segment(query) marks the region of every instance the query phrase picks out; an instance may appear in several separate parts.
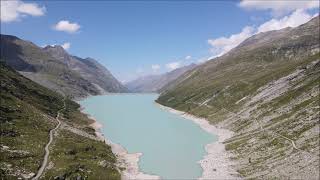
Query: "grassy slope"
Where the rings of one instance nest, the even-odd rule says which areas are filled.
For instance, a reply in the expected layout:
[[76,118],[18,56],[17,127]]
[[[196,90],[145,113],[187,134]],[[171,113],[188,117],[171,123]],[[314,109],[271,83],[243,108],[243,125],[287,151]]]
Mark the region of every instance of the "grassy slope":
[[59,139],[55,142],[50,160],[54,163],[54,167],[47,171],[44,176],[44,179],[57,176],[58,175],[63,177],[74,178],[80,176],[84,178],[95,179],[119,179],[120,177],[118,172],[115,166],[116,161],[116,157],[111,153],[111,147],[98,141],[94,141],[79,135],[73,133],[66,130],[60,130],[59,133]]
[[[211,123],[220,125],[236,132],[236,136],[227,142],[227,149],[233,153],[233,158],[240,162],[236,168],[243,177],[292,177],[301,178],[305,176],[317,177],[319,155],[319,140],[318,131],[319,125],[317,120],[319,116],[319,63],[315,65],[310,64],[320,59],[319,53],[312,52],[314,48],[319,48],[319,16],[311,22],[291,30],[280,32],[272,32],[268,36],[269,42],[253,44],[248,43],[236,48],[228,54],[218,59],[207,62],[180,78],[160,96],[157,102],[201,117],[207,118]],[[264,89],[277,87],[273,83],[281,78],[289,75],[300,69],[304,71],[298,74],[303,77],[288,78],[284,83],[288,84],[289,89],[282,88],[283,94],[271,89],[266,91],[275,93],[269,96],[271,100],[264,99],[260,97],[258,102],[250,102]],[[281,136],[285,136],[295,141],[298,147],[306,152],[292,150],[292,144]],[[254,163],[247,162],[249,157],[253,158]],[[260,124],[264,130],[261,131]]]
[[[272,81],[289,74],[299,66],[305,65],[309,63],[308,59],[310,55],[310,50],[316,46],[319,48],[319,26],[318,22],[319,16],[311,22],[286,32],[277,31],[261,34],[266,36],[271,41],[266,41],[262,43],[256,42],[248,43],[244,42],[229,53],[221,57],[201,65],[190,72],[179,78],[173,83],[174,87],[162,93],[158,101],[164,104],[181,110],[188,111],[189,107],[192,109],[198,106],[193,103],[201,103],[214,96],[214,100],[207,103],[215,108],[220,109],[226,106],[230,107],[230,110],[238,108],[235,103],[241,99],[256,92],[258,88]],[[273,39],[274,35],[279,38]],[[207,112],[202,115],[206,117]],[[248,41],[256,37],[251,37]],[[290,37],[298,36],[295,38]]]
[[[63,106],[63,97],[60,95],[37,84],[22,76],[1,62],[0,66],[1,76],[1,90],[0,94],[1,104],[0,103],[1,124],[0,177],[6,179],[15,179],[19,177],[27,176],[30,173],[35,173],[41,164],[44,153],[44,147],[48,140],[48,133],[56,124],[55,118],[57,111]],[[79,175],[86,177],[102,177],[106,172],[115,179],[119,179],[120,175],[115,167],[115,158],[109,146],[99,141],[92,140],[65,130],[61,130],[55,138],[54,145],[50,158],[54,165],[54,169],[58,169],[58,171],[47,171],[46,178],[58,176],[73,177]],[[73,101],[67,100],[67,109],[64,113],[64,122],[71,126],[76,127],[92,134],[93,132],[92,128],[88,127],[90,120],[78,110],[79,105]],[[87,171],[80,172],[75,169],[75,162],[80,167],[85,166]],[[77,155],[68,153],[73,150],[79,152],[80,161],[75,161]],[[103,160],[109,165],[104,167],[97,164]]]

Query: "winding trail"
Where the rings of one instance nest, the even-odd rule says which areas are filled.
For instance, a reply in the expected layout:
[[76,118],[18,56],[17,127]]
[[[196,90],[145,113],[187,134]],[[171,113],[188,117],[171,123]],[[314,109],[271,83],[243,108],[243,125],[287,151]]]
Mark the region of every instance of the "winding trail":
[[49,142],[46,144],[45,149],[45,153],[43,161],[40,168],[39,169],[36,175],[32,180],[38,180],[43,173],[48,162],[49,154],[50,154],[49,147],[51,144],[53,140],[53,135],[54,131],[55,131],[60,127],[61,123],[60,119],[59,121],[61,111],[64,110],[65,110],[66,106],[65,99],[63,101],[64,103],[63,108],[62,108],[59,110],[55,119],[58,123],[56,127],[50,130],[49,135]]
[[[291,144],[293,148],[301,152],[303,152],[308,154],[312,156],[318,157],[318,155],[316,155],[307,151],[301,149],[296,146],[295,141],[283,135],[268,129],[266,129],[256,120],[258,119],[254,119],[255,123],[259,126],[260,130],[264,132],[268,132],[272,134],[274,134],[288,141],[290,141]],[[239,113],[235,113],[227,109],[222,107],[222,109],[223,109],[228,112],[241,119],[243,119],[244,117],[244,119],[248,118],[248,117],[240,115]],[[200,103],[190,102],[193,104],[198,105],[198,107],[200,107],[207,104],[204,104],[208,102],[204,101],[206,102],[199,104]]]
[[[293,148],[301,152],[307,153],[307,154],[315,157],[319,157],[318,156],[314,154],[307,151],[301,149],[296,146],[295,141],[279,133],[273,131],[269,129],[264,128],[261,124],[261,123],[258,122],[257,119],[254,119],[255,123],[259,126],[260,130],[264,132],[268,132],[272,134],[274,134],[290,142]],[[228,110],[229,109],[222,108],[225,110],[241,119],[246,117],[240,115]]]

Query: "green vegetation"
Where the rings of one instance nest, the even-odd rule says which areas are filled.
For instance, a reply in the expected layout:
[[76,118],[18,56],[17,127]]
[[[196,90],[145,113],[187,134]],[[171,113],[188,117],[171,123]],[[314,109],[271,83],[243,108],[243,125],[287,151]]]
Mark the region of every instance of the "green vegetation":
[[[90,119],[88,119],[87,115],[81,112],[80,111],[80,105],[77,103],[71,100],[67,100],[66,103],[66,107],[64,111],[62,112],[65,119],[65,123],[72,126],[84,131],[92,135],[95,135],[95,130],[90,126],[94,121]],[[75,118],[78,121],[74,122]]]
[[48,170],[45,174],[43,178],[47,179],[51,177],[62,177],[67,178],[74,179],[80,176],[87,179],[120,179],[120,175],[116,169],[118,168],[115,166],[116,160],[115,156],[112,153],[110,146],[107,145],[100,142],[91,140],[75,134],[65,130],[58,131],[59,135],[57,140],[53,146],[52,150],[52,154],[50,160],[54,163],[54,167]]
[[19,170],[26,173],[35,172],[38,168],[44,152],[43,149],[48,139],[48,131],[54,127],[54,122],[51,118],[55,116],[60,104],[62,103],[62,97],[34,83],[15,72],[11,69],[7,67],[1,62],[0,66],[1,76],[1,90],[0,95],[1,103],[0,107],[1,121],[1,170],[3,175],[10,177],[14,177]]
[[[49,135],[49,130],[55,127],[57,122],[54,120],[58,111],[63,105],[64,98],[60,95],[31,81],[13,70],[2,62],[0,62],[1,85],[0,98],[1,129],[0,130],[1,145],[0,154],[0,179],[31,178],[37,171],[42,162],[44,154],[44,147],[48,141]],[[109,146],[100,141],[94,140],[74,134],[66,130],[60,130],[54,140],[54,146],[50,149],[54,152],[49,156],[54,166],[58,171],[51,171],[46,174],[46,178],[52,178],[58,176],[65,175],[72,178],[76,174],[82,177],[102,177],[103,174],[108,173],[108,176],[113,179],[119,179],[120,175],[115,166],[116,159]],[[67,107],[65,112],[63,112],[63,122],[71,126],[94,134],[94,130],[88,126],[92,121],[79,111],[79,105],[71,100],[66,100]],[[88,171],[82,172],[77,174],[77,160],[79,165],[86,164],[85,167]],[[70,156],[65,153],[73,149],[77,151],[76,156]],[[107,166],[99,166],[99,161],[104,161]]]

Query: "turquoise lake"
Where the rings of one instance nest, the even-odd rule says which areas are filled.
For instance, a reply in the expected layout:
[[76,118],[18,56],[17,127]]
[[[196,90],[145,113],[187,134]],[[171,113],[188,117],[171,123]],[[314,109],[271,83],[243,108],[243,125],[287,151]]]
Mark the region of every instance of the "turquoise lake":
[[183,118],[178,115],[169,112],[160,108],[154,101],[159,96],[156,94],[115,94],[109,95],[91,97],[79,102],[85,109],[84,111],[94,117],[97,121],[103,125],[102,132],[106,138],[111,140],[112,142],[117,143],[127,149],[129,153],[140,152],[144,154],[140,157],[139,166],[141,171],[148,174],[157,175],[165,179],[192,179],[200,177],[202,173],[202,169],[198,161],[202,159],[205,154],[205,145],[218,139],[200,128],[200,127],[191,121]]

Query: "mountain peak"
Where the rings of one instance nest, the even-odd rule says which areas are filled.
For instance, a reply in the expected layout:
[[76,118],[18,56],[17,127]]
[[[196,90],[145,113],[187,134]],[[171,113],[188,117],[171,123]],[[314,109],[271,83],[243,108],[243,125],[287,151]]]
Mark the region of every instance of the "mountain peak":
[[42,49],[47,50],[51,50],[60,51],[64,51],[65,53],[65,49],[60,45],[48,45],[46,46]]
[[63,47],[59,45],[48,45],[42,49],[47,52],[53,56],[54,57],[62,61],[64,61],[64,59],[68,59],[69,55]]
[[15,40],[20,39],[18,37],[11,35],[4,34],[0,34],[1,38],[2,40],[2,38],[6,38],[11,40]]
[[96,61],[96,60],[90,57],[86,57],[85,59],[89,61]]

